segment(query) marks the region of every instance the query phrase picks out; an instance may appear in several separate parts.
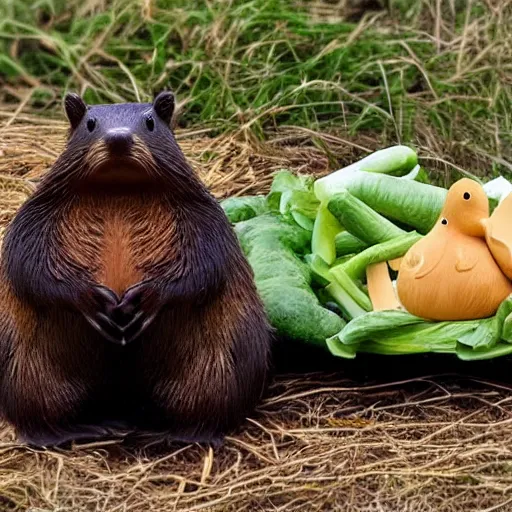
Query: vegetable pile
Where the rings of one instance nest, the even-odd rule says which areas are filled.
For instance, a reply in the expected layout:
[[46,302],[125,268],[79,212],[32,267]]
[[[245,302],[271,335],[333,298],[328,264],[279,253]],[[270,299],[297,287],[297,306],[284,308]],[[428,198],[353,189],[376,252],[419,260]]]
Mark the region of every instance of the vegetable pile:
[[[433,322],[416,317],[403,310],[373,311],[366,283],[367,266],[387,261],[393,270],[393,260],[400,258],[424,235],[430,231],[438,219],[446,198],[447,189],[430,184],[428,174],[418,164],[417,153],[405,146],[395,146],[377,152],[345,168],[317,180],[284,170],[275,174],[269,195],[226,198],[221,204],[232,224],[253,271],[257,288],[266,308],[270,321],[279,336],[323,346],[335,356],[352,359],[360,352],[393,355],[434,352],[455,354],[463,360],[488,359],[512,353],[512,295],[505,300],[494,317],[479,320],[451,322]],[[491,211],[512,191],[512,185],[503,176],[484,184]]]

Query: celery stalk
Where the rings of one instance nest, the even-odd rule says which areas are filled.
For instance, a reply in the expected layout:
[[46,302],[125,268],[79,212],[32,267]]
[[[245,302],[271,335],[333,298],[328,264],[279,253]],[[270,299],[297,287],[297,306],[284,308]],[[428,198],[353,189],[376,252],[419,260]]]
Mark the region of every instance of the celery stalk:
[[341,268],[353,279],[363,279],[367,267],[372,264],[391,260],[402,257],[414,244],[423,237],[414,231],[406,234],[382,243],[374,245],[356,255],[347,261],[341,264]]
[[336,258],[335,236],[342,231],[342,227],[338,221],[330,212],[327,207],[326,203],[320,205],[314,224],[312,236],[312,253],[319,256],[330,266]]
[[352,319],[363,315],[367,312],[358,305],[356,301],[351,297],[349,293],[345,291],[341,285],[337,282],[333,281],[325,288],[347,317],[347,318]]
[[352,298],[360,307],[366,311],[372,311],[372,304],[368,296],[361,290],[359,288],[349,275],[343,270],[342,266],[338,266],[330,269],[330,274],[338,283]]
[[383,242],[407,233],[382,216],[362,201],[355,197],[346,190],[342,190],[331,198],[328,203],[328,209],[345,229],[357,238],[370,245]]
[[[317,180],[319,190],[324,189],[329,189],[332,183],[336,182],[339,175],[356,172],[369,172],[379,174],[389,174],[397,176],[402,176],[412,170],[418,164],[418,157],[414,150],[406,146],[401,145],[397,145],[377,151],[348,166],[343,168]],[[315,184],[315,192],[317,186]]]
[[337,257],[343,256],[354,253],[357,253],[367,248],[368,244],[359,239],[347,231],[341,231],[335,238],[335,243],[336,253]]
[[327,201],[340,192],[347,191],[367,205],[372,209],[387,218],[412,227],[423,234],[431,230],[438,218],[443,207],[447,193],[446,189],[409,179],[367,172],[356,171],[352,172],[333,173],[315,182],[314,188],[317,198],[322,201]]
[[398,176],[402,176],[414,168],[418,162],[418,158],[416,152],[407,146],[401,145],[397,145],[380,150],[375,152],[356,163],[361,171],[388,174]]

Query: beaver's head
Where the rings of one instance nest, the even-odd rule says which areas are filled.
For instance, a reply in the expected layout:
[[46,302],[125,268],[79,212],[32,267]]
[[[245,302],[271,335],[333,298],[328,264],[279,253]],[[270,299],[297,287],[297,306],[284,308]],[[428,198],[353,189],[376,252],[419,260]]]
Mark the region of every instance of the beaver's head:
[[174,95],[170,92],[161,92],[152,103],[131,103],[88,106],[81,97],[75,94],[68,94],[65,99],[65,110],[70,123],[67,151],[81,160],[80,165],[82,169],[81,178],[88,183],[118,184],[141,183],[167,177],[171,173],[181,174],[184,170],[184,158],[176,142],[170,126],[175,104]]

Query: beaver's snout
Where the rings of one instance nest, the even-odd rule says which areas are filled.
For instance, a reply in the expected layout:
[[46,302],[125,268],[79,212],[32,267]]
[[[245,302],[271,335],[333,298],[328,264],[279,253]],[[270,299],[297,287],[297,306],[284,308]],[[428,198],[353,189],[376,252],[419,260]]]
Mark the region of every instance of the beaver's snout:
[[115,128],[110,130],[105,134],[104,141],[112,155],[119,156],[128,156],[131,150],[134,143],[133,136],[131,132],[128,128]]

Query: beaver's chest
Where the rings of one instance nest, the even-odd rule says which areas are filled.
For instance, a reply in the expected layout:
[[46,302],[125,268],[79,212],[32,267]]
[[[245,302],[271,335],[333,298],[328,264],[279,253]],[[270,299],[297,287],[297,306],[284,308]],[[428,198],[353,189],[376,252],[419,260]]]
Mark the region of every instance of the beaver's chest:
[[66,216],[60,230],[60,241],[63,251],[76,263],[91,273],[97,282],[106,285],[118,294],[122,294],[129,287],[152,275],[152,270],[172,264],[174,254],[176,232],[172,212],[164,200],[156,195],[145,194],[124,196],[84,196],[77,200]]

